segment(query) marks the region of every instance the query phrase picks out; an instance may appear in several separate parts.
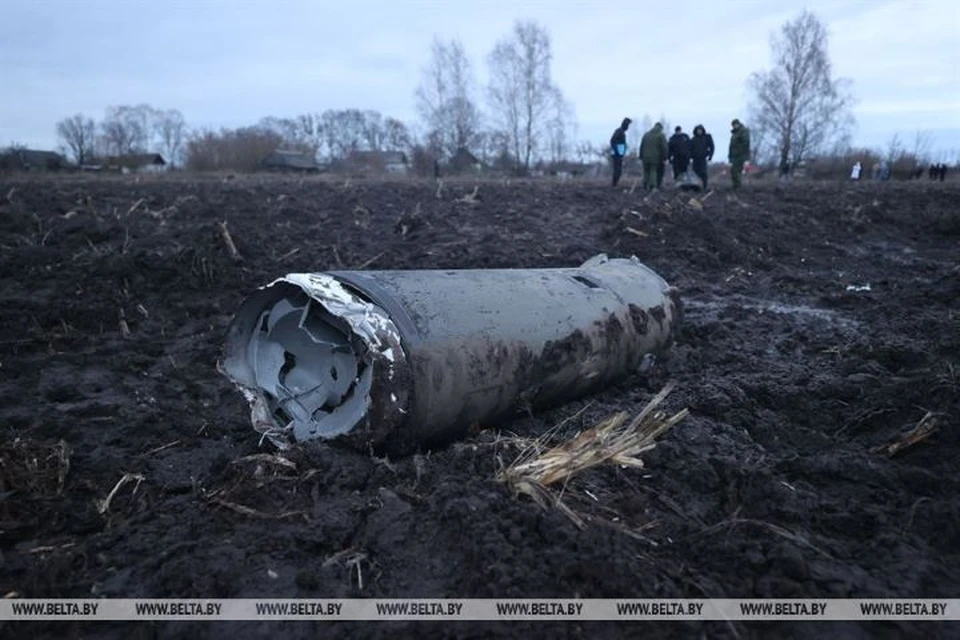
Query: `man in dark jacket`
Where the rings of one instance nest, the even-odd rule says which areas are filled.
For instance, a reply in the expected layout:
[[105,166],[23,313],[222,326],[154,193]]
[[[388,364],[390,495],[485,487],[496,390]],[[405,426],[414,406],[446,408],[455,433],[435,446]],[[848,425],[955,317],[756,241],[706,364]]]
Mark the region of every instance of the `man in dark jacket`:
[[692,167],[694,172],[701,180],[703,185],[703,189],[706,190],[708,185],[708,180],[707,163],[712,159],[714,152],[714,143],[711,135],[706,132],[702,124],[698,124],[694,129],[692,138],[690,144],[690,156],[692,160]]
[[644,187],[647,191],[651,191],[655,188],[659,189],[662,183],[663,174],[666,160],[668,155],[667,143],[662,124],[658,122],[642,137],[639,155],[642,161],[644,174]]
[[938,172],[940,181],[944,183],[948,168],[946,162],[940,164]]
[[668,152],[669,158],[673,171],[673,176],[675,181],[682,175],[686,173],[688,168],[690,156],[690,139],[688,135],[682,132],[682,128],[677,126],[674,133],[671,137],[668,144]]
[[750,147],[750,136],[749,131],[737,118],[731,121],[731,137],[729,147],[728,159],[731,166],[730,168],[733,188],[738,189],[741,187],[744,168],[745,163],[749,160],[751,150]]
[[620,126],[613,133],[610,140],[611,152],[613,163],[613,171],[612,186],[616,187],[622,174],[623,159],[626,153],[626,132],[632,122],[630,118],[624,118]]

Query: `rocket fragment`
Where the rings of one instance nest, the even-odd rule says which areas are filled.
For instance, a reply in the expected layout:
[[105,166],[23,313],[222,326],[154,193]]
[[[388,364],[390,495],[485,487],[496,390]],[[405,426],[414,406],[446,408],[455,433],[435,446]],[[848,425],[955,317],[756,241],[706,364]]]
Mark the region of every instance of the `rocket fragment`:
[[530,269],[349,271],[286,275],[254,293],[242,304],[228,330],[221,371],[237,385],[250,403],[253,426],[280,447],[311,440],[337,441],[365,451],[372,448],[398,454],[456,439],[474,427],[493,425],[526,408],[545,408],[598,390],[633,373],[671,345],[681,322],[682,308],[677,291],[637,259],[609,259],[601,253],[578,268]]

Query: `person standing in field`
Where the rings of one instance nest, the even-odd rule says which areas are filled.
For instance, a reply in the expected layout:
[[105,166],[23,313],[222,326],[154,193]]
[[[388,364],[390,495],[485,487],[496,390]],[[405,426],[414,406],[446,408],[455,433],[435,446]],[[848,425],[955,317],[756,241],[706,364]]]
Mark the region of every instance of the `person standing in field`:
[[626,142],[626,132],[632,122],[630,118],[624,118],[620,126],[613,133],[610,140],[611,152],[613,163],[613,171],[612,186],[616,187],[621,177],[622,173],[623,159],[626,154],[627,145]]
[[855,181],[859,181],[861,174],[862,166],[860,161],[857,161],[853,166],[851,173],[851,180]]
[[677,126],[674,133],[671,137],[668,144],[668,150],[669,160],[672,166],[674,181],[678,180],[680,176],[686,173],[689,165],[690,139],[688,135],[682,132],[682,128]]
[[642,162],[644,175],[644,187],[647,192],[660,188],[668,152],[667,141],[664,133],[662,124],[658,122],[648,131],[643,136],[638,154]]
[[693,131],[693,136],[690,142],[690,155],[692,162],[692,168],[695,174],[701,179],[704,191],[708,186],[708,176],[707,165],[712,159],[714,152],[714,142],[712,136],[706,132],[703,124],[697,124]]
[[750,154],[750,136],[749,131],[737,118],[731,121],[731,137],[729,147],[728,160],[731,166],[731,171],[732,185],[734,189],[739,189],[742,185],[742,177],[745,163],[749,160]]

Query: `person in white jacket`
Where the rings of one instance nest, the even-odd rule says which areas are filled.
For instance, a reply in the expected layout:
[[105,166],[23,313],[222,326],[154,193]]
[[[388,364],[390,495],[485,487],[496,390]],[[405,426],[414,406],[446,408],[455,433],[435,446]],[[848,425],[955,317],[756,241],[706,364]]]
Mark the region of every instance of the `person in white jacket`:
[[851,174],[851,180],[855,181],[859,181],[861,173],[862,166],[859,160],[853,166]]

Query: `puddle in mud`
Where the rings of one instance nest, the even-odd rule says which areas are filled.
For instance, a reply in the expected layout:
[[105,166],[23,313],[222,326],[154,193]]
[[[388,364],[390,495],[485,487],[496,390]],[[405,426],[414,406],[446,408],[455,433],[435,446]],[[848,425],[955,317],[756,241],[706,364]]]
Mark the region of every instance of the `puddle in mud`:
[[684,309],[695,313],[702,312],[706,315],[712,316],[723,310],[730,309],[746,309],[755,310],[761,313],[770,312],[779,314],[812,318],[831,323],[849,326],[857,326],[858,322],[842,315],[833,310],[800,305],[792,305],[777,301],[738,297],[732,297],[723,299],[712,297],[708,299],[684,299]]

